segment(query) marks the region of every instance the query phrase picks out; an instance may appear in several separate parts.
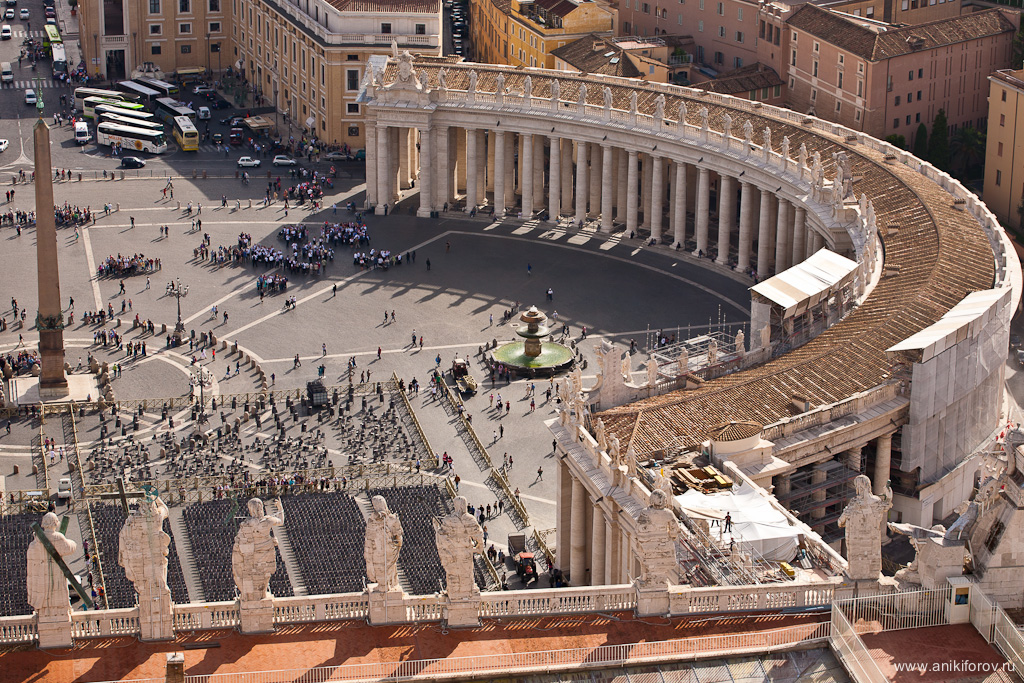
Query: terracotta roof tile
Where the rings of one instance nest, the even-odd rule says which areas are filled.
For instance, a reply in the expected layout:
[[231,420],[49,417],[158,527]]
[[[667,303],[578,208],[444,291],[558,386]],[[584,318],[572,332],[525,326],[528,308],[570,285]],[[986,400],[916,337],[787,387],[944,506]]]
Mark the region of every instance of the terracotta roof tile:
[[760,63],[754,63],[722,75],[710,81],[703,82],[695,86],[708,91],[724,94],[744,94],[754,90],[783,85],[784,82],[774,69]]
[[602,36],[592,34],[571,42],[552,51],[553,55],[583,73],[599,74],[626,77],[640,77],[640,72],[622,50]]
[[383,13],[439,13],[441,9],[441,0],[330,0],[330,4],[340,11]]

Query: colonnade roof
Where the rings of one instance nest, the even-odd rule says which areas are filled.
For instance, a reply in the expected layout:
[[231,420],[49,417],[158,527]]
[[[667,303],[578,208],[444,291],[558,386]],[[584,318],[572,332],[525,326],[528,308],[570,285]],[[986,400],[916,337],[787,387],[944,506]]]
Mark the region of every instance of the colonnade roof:
[[[558,72],[469,63],[445,66],[448,95],[431,102],[433,125],[442,124],[447,106],[464,116],[473,112],[474,103],[466,98],[451,98],[452,91],[468,91],[471,71],[477,74],[477,92],[495,93],[499,74],[504,74],[504,86],[511,97],[522,94],[526,77],[530,75],[534,100],[551,99],[551,84],[558,79],[560,101],[576,102],[585,84],[587,104],[603,107],[603,87],[610,87],[613,108],[629,111],[632,93],[637,93],[637,112],[653,116],[658,96],[664,94],[666,123],[675,118],[681,101],[687,104],[687,123],[700,128],[700,110],[707,106],[710,128],[721,132],[725,115],[731,115],[734,134],[749,118],[756,132],[771,127],[773,148],[778,152],[784,137],[789,137],[791,151],[805,144],[810,155],[819,150],[827,178],[835,175],[833,153],[846,151],[854,178],[853,191],[872,200],[884,249],[884,274],[867,298],[846,318],[803,346],[761,365],[702,383],[698,389],[676,391],[610,409],[601,414],[608,431],[639,456],[658,451],[670,452],[698,447],[712,427],[735,419],[767,425],[794,414],[791,397],[802,396],[813,405],[828,405],[885,382],[892,375],[885,350],[933,323],[969,293],[994,286],[995,258],[987,233],[970,212],[955,210],[951,194],[915,169],[902,164],[887,164],[881,152],[776,115],[771,107],[752,108],[752,103],[716,95],[712,98],[692,89],[659,84],[633,84],[617,79]],[[550,108],[535,104],[530,110],[515,107],[520,117],[552,118],[558,136],[600,139],[608,127],[623,124],[584,118],[567,123],[551,116]],[[428,90],[439,88],[439,64],[425,60],[414,65]],[[379,78],[383,86],[395,81],[398,67],[392,60]],[[496,104],[480,105],[481,127],[492,117]],[[683,144],[700,144],[699,138],[679,138],[673,131],[664,133]],[[636,130],[658,142],[659,134]],[[701,150],[713,155],[716,148],[705,144]]]

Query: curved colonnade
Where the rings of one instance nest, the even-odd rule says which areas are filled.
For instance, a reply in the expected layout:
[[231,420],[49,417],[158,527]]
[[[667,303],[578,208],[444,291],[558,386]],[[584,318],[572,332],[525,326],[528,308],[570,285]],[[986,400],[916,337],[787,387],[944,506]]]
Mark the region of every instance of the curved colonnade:
[[[867,293],[854,311],[809,343],[756,367],[712,380],[697,389],[654,397],[604,412],[609,431],[637,453],[699,445],[712,425],[730,420],[752,420],[766,426],[790,415],[792,397],[801,396],[814,405],[827,405],[884,383],[893,376],[884,350],[930,325],[972,291],[1013,286],[1013,311],[1020,299],[1020,269],[1005,234],[982,203],[950,177],[889,144],[815,118],[754,102],[687,88],[608,77],[417,58],[402,55],[368,81],[367,203],[382,213],[404,187],[419,187],[421,215],[429,215],[464,195],[467,208],[491,203],[498,216],[519,204],[523,218],[547,210],[549,220],[598,221],[602,232],[618,225],[655,241],[715,257],[717,266],[755,271],[761,279],[795,265],[823,246],[859,262],[857,293]],[[717,206],[717,230],[710,219]]]

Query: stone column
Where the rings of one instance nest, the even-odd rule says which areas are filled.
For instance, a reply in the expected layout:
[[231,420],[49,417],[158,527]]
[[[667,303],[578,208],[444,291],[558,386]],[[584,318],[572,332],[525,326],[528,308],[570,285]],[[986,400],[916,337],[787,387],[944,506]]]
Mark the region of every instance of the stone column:
[[588,147],[590,163],[589,174],[589,193],[590,197],[588,215],[596,217],[600,210],[601,204],[600,194],[602,186],[602,172],[601,167],[602,163],[601,148],[599,144],[589,142]]
[[526,134],[522,136],[523,142],[522,177],[522,212],[524,218],[529,218],[533,212],[533,181],[534,147],[532,134]]
[[675,162],[674,188],[672,193],[673,225],[674,234],[673,238],[674,246],[682,247],[685,242],[687,209],[686,164],[682,162]]
[[585,577],[586,565],[585,551],[586,541],[584,537],[586,510],[589,499],[581,482],[572,476],[572,505],[570,526],[571,530],[569,566],[569,579],[575,585]]
[[517,160],[518,158],[518,170],[516,187],[521,197],[523,190],[524,175],[523,171],[524,151],[524,138],[523,134],[519,134],[517,139],[518,151]]
[[891,462],[891,451],[892,433],[880,436],[876,440],[876,456],[872,489],[875,495],[883,495],[890,476]]
[[377,166],[378,176],[377,180],[378,196],[378,202],[375,209],[377,215],[385,215],[385,206],[391,203],[391,180],[389,171],[390,163],[390,134],[387,125],[378,125],[376,133],[377,151]]
[[709,224],[710,180],[710,171],[706,168],[698,168],[698,182],[696,194],[695,226],[696,244],[694,255],[702,254],[707,257]]
[[435,179],[435,205],[438,210],[442,209],[451,199],[451,184],[452,176],[450,158],[450,129],[446,126],[435,128],[435,139],[437,146],[435,155],[437,162],[437,171]]
[[587,143],[583,142],[577,142],[576,153],[575,212],[574,223],[578,225],[586,219],[587,213],[588,178],[587,153]]
[[640,178],[641,185],[640,196],[641,198],[640,205],[643,215],[643,219],[641,224],[641,228],[649,228],[651,223],[651,214],[650,209],[651,203],[652,189],[653,167],[652,158],[649,153],[644,153],[642,158]]
[[[824,466],[825,462],[814,466],[811,473],[810,483],[812,487],[818,486],[824,483],[827,478],[827,472]],[[811,492],[811,502],[818,503],[825,501],[827,496],[826,488],[821,487]],[[816,507],[810,511],[810,516],[812,520],[816,520],[824,518],[826,514],[826,508],[822,507]],[[817,525],[812,523],[812,527]]]
[[787,474],[777,475],[775,478],[774,489],[773,493],[778,498],[786,496],[791,492],[791,474]]
[[[392,203],[392,209],[401,200],[402,196],[401,190],[403,186],[402,182],[400,165],[401,159],[397,158],[390,161],[389,175],[391,194],[390,199]],[[391,150],[395,151],[399,150],[403,134],[404,128],[392,127],[389,130]]]
[[557,137],[550,137],[549,172],[548,205],[549,221],[557,224],[561,211],[561,139]]
[[605,515],[600,507],[595,507],[592,525],[591,560],[590,564],[591,570],[591,585],[603,585],[606,569],[605,561],[606,553],[606,528]]
[[629,149],[628,154],[627,187],[626,192],[627,205],[626,212],[626,229],[628,238],[633,236],[637,229],[638,225],[638,173],[637,160],[638,152]]
[[467,130],[462,128],[457,128],[455,134],[457,163],[456,166],[454,195],[459,195],[462,190],[466,189],[467,185]]
[[368,210],[378,202],[378,195],[377,184],[378,180],[377,159],[377,135],[376,126],[372,125],[367,125],[365,129],[366,169],[365,173],[367,186],[363,208]]
[[533,203],[536,207],[538,211],[543,209],[545,198],[544,190],[545,186],[544,179],[545,175],[544,171],[545,151],[544,136],[540,135],[533,135],[533,159],[532,164],[533,170],[532,181],[533,179],[532,191]]
[[616,157],[617,177],[616,200],[616,220],[621,224],[626,224],[628,219],[628,187],[627,183],[628,169],[628,155],[626,150],[620,148],[615,151]]
[[515,176],[516,167],[514,151],[515,151],[516,137],[515,133],[508,133],[505,138],[505,205],[507,209],[516,205],[515,193],[516,189]]
[[810,240],[811,248],[810,255],[825,247],[825,241],[822,235],[817,230],[812,230],[810,233]]
[[652,166],[651,197],[649,206],[651,238],[660,244],[662,234],[664,186],[663,174],[664,170],[664,159],[656,156],[649,157]]
[[798,205],[794,205],[795,210],[794,212],[792,242],[793,246],[792,251],[792,258],[791,265],[797,265],[805,259],[806,243],[807,232],[806,225],[806,209]]
[[787,250],[789,243],[789,231],[791,227],[788,220],[788,208],[789,202],[779,197],[776,226],[777,226],[776,242],[775,265],[775,272],[780,273],[784,271],[788,268],[789,253]]
[[558,496],[556,509],[558,522],[556,530],[556,565],[559,569],[567,570],[569,564],[571,539],[572,501],[572,478],[568,466],[563,459],[559,459],[558,464],[556,481]]
[[495,218],[500,219],[503,215],[506,207],[505,198],[505,191],[506,176],[504,171],[506,146],[505,141],[505,133],[502,131],[493,131],[491,134],[493,138],[491,146],[494,150],[493,165],[497,171],[494,175],[494,187],[493,191],[495,210]]
[[758,281],[768,278],[770,272],[769,265],[770,258],[769,251],[770,247],[771,217],[771,199],[769,190],[762,189],[760,195],[757,262],[756,267]]
[[856,472],[860,472],[862,465],[862,447],[855,447],[843,452],[841,460],[848,468]]
[[752,183],[742,181],[741,188],[740,218],[738,259],[736,270],[745,274],[749,268],[752,244],[753,226],[753,213],[754,187]]
[[602,146],[601,179],[601,232],[611,232],[613,224],[612,206],[613,202],[613,182],[612,178],[613,168],[613,148],[609,145]]
[[[493,193],[495,186],[496,154],[495,143],[495,131],[490,131],[484,134],[485,139],[487,163],[486,174],[486,187],[484,193],[484,198],[486,202],[486,193],[489,191]],[[496,205],[496,200],[492,205]]]
[[729,255],[731,232],[735,224],[735,179],[727,175],[720,175],[719,211],[718,240],[718,255],[715,262],[720,265],[728,265]]
[[615,582],[613,578],[615,555],[614,549],[616,541],[610,519],[605,516],[605,550],[604,567],[605,571],[603,579],[603,585],[611,585]]
[[416,215],[420,217],[430,217],[434,205],[433,192],[433,177],[431,173],[431,165],[433,161],[433,132],[429,127],[420,130],[420,162],[419,173],[420,205]]
[[566,138],[561,147],[561,187],[562,191],[561,206],[561,210],[568,214],[573,211],[573,199],[574,195],[573,178],[573,143],[570,138]]
[[405,128],[398,128],[398,179],[397,190],[409,188],[410,184],[410,175],[409,160],[410,156],[409,145],[409,129]]
[[466,186],[466,201],[465,212],[469,213],[479,204],[478,191],[478,139],[476,129],[466,129],[466,155],[467,161],[466,165],[467,169]]

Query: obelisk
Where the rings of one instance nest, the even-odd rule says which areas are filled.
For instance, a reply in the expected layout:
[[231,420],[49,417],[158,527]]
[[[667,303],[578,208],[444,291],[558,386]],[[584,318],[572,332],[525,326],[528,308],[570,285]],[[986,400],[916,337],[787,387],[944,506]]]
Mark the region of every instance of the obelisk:
[[36,224],[38,293],[39,306],[36,321],[39,338],[41,373],[39,377],[39,396],[42,401],[63,397],[70,393],[64,371],[64,343],[63,338],[64,320],[62,312],[60,292],[56,227],[55,223],[49,130],[40,109],[40,118],[33,128],[35,163]]

